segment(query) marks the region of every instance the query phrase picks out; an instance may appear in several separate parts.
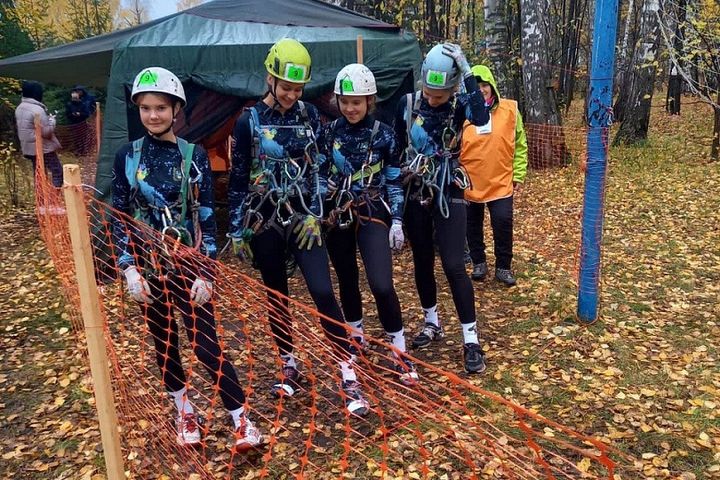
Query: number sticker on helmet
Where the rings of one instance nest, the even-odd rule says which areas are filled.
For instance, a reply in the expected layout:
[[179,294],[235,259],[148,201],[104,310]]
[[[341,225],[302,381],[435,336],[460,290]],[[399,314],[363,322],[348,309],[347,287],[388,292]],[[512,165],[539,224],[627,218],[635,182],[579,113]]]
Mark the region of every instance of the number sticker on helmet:
[[287,80],[300,82],[305,80],[306,76],[306,67],[303,65],[299,65],[288,63],[285,67],[285,77]]
[[438,71],[434,70],[428,70],[426,77],[426,84],[430,86],[445,87],[447,79],[447,72]]
[[156,86],[157,84],[158,77],[157,73],[153,72],[152,70],[148,69],[141,75],[138,81],[137,86]]
[[346,78],[341,81],[341,89],[343,93],[352,93],[354,92],[354,88],[352,80],[348,78]]

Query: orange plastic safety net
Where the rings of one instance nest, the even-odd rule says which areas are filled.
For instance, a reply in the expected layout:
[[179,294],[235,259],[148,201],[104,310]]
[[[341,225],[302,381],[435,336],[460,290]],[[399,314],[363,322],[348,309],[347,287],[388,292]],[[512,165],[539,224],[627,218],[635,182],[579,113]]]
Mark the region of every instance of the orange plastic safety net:
[[[267,290],[247,268],[235,262],[215,262],[115,210],[86,193],[86,220],[92,237],[97,278],[101,280],[98,292],[105,328],[125,467],[133,478],[444,478],[613,478],[615,454],[602,442],[559,424],[476,385],[467,377],[416,359],[421,381],[409,387],[398,380],[394,348],[379,339],[368,338],[369,345],[353,362],[358,381],[371,407],[365,418],[348,412],[338,363],[345,359],[331,345],[320,327],[320,314],[303,302],[307,295],[270,302]],[[41,145],[37,170],[37,211],[42,233],[63,284],[79,339],[82,333],[76,275],[61,188],[54,188],[43,168]],[[293,319],[284,327],[294,340],[294,350],[302,376],[298,395],[272,398],[268,387],[284,377],[270,319],[286,313]],[[163,383],[179,383],[187,388],[187,398],[202,421],[199,426],[202,439],[195,448],[178,445],[175,407]],[[128,296],[123,275],[118,269],[118,233],[127,236],[140,273],[152,287],[152,303],[134,301]],[[239,401],[264,438],[264,446],[241,454],[233,447],[239,435],[227,409]],[[197,276],[212,280],[212,300],[202,306],[190,300]],[[231,398],[239,385],[246,399]],[[177,346],[182,369],[172,362]]]

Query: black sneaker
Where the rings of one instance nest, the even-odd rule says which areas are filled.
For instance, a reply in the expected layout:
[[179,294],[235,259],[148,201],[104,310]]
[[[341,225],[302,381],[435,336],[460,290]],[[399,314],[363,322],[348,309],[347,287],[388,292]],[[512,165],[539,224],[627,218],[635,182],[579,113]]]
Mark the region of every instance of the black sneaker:
[[509,269],[495,269],[495,278],[502,283],[508,286],[512,286],[516,284],[516,280]]
[[366,354],[368,346],[367,342],[365,341],[363,337],[358,337],[354,336],[350,338],[348,351],[353,355],[358,356],[362,356]]
[[412,361],[405,357],[395,358],[395,362],[394,368],[398,375],[401,383],[406,386],[415,386],[418,382],[419,378],[415,364]]
[[479,344],[475,343],[469,343],[464,345],[464,350],[463,354],[464,360],[464,367],[467,373],[483,373],[486,369],[485,356],[483,351]]
[[362,417],[368,414],[370,409],[369,403],[363,396],[360,383],[356,381],[342,381],[342,388],[346,396],[345,402],[346,408],[349,413]]
[[292,396],[300,389],[299,385],[300,373],[296,368],[285,364],[282,369],[282,380],[271,387],[271,392],[274,397],[279,398],[285,395]]
[[437,326],[433,324],[426,322],[421,332],[417,335],[413,341],[412,346],[413,349],[421,349],[426,347],[430,345],[432,341],[440,339],[444,337],[444,332],[441,326]]
[[477,281],[484,280],[488,273],[488,268],[486,262],[482,262],[473,265],[473,269],[471,275],[472,280]]

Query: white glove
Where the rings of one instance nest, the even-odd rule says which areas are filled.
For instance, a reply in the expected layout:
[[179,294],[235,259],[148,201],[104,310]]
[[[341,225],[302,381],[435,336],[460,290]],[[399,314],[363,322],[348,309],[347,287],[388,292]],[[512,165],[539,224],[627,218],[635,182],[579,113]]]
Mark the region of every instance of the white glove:
[[191,294],[190,299],[198,305],[201,306],[208,302],[212,298],[213,284],[211,281],[205,280],[201,278],[197,278],[194,282],[191,288]]
[[135,301],[149,304],[153,303],[153,299],[151,295],[149,284],[140,274],[135,266],[131,266],[124,270],[125,280],[126,278],[128,292]]
[[389,241],[391,249],[397,251],[401,250],[404,244],[405,239],[401,221],[393,218],[392,224],[389,231]]
[[443,46],[443,54],[452,58],[460,71],[464,77],[472,75],[470,66],[465,56],[462,51],[462,49],[459,45],[450,43],[445,43]]

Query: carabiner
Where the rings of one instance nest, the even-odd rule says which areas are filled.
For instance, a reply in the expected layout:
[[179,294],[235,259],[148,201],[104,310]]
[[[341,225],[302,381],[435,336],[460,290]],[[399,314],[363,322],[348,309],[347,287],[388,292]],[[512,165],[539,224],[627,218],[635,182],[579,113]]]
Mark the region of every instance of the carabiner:
[[461,190],[465,190],[471,187],[471,182],[466,170],[463,166],[458,166],[460,167],[456,167],[453,173],[453,183],[458,186]]
[[[295,211],[287,200],[283,199],[278,201],[276,209],[276,217],[278,221],[282,227],[286,227],[290,225],[295,215]],[[288,215],[285,219],[281,212],[283,208],[287,211]]]

